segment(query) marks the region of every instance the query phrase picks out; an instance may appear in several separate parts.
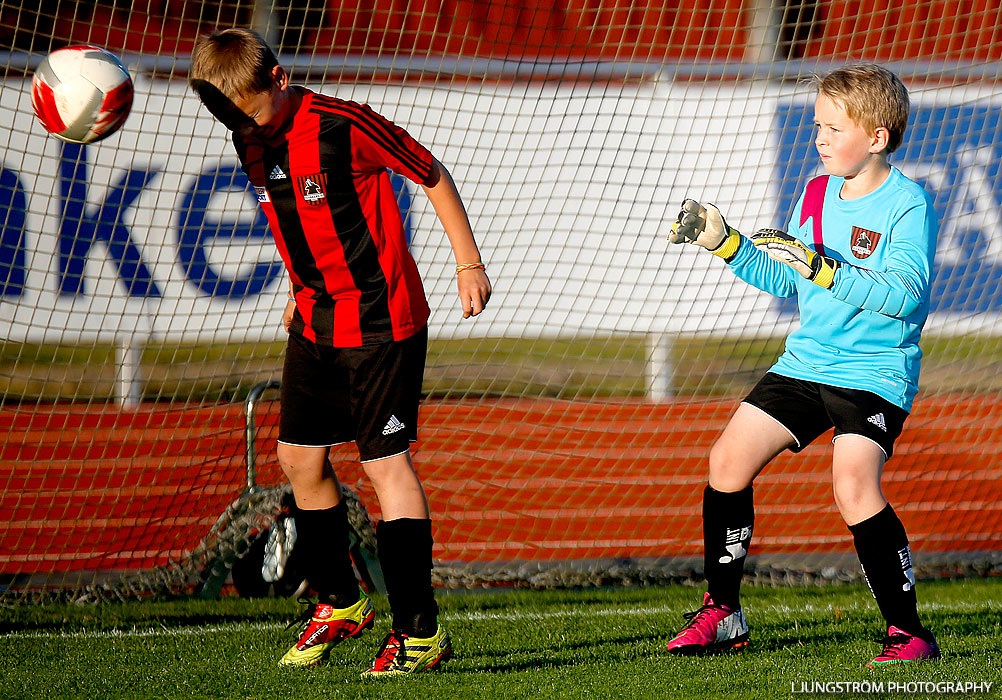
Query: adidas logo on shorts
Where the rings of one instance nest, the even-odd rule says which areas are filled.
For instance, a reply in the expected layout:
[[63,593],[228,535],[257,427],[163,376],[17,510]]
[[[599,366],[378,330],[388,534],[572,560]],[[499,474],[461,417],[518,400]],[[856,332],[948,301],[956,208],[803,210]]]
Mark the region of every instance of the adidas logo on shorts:
[[389,435],[397,432],[405,428],[405,424],[398,420],[395,415],[391,415],[390,419],[385,426],[382,432],[383,435]]
[[887,429],[883,413],[879,413],[874,415],[867,418],[867,421],[873,424],[879,428],[886,433]]
[[287,176],[277,164],[276,164],[269,175],[269,180],[287,179]]

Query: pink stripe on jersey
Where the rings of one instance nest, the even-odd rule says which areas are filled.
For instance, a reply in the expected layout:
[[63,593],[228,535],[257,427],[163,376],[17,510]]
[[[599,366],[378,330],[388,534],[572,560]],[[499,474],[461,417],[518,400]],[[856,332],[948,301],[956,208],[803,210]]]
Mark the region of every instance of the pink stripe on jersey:
[[829,178],[828,174],[813,179],[806,185],[799,224],[803,226],[809,218],[813,218],[813,232],[815,251],[822,255],[826,255],[823,243],[822,218],[825,194]]

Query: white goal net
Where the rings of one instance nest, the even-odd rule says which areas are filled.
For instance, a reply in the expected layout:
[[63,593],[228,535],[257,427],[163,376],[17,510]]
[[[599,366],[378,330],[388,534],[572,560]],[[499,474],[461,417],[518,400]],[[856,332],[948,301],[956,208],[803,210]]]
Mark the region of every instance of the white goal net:
[[[142,572],[213,565],[206,541],[234,549],[231,527],[250,493],[283,483],[273,455],[277,408],[271,391],[257,403],[254,478],[249,483],[244,401],[256,385],[281,378],[285,273],[227,135],[186,86],[190,51],[198,36],[230,25],[255,27],[274,45],[295,83],[368,104],[413,134],[451,170],[464,199],[496,293],[484,315],[462,321],[449,244],[420,188],[395,179],[411,243],[433,309],[421,433],[414,455],[433,510],[439,582],[504,581],[534,584],[657,580],[699,574],[701,545],[699,506],[708,449],[742,395],[773,362],[796,321],[795,309],[741,283],[717,259],[665,240],[683,197],[715,202],[739,230],[785,225],[798,193],[819,168],[812,141],[812,98],[801,79],[853,60],[876,61],[898,72],[912,93],[910,128],[892,162],[931,191],[942,223],[921,393],[885,476],[887,493],[908,528],[918,564],[972,571],[998,569],[1002,474],[994,456],[1002,437],[999,368],[1002,358],[1002,14],[990,1],[902,0],[891,7],[838,0],[695,0],[678,7],[625,0],[367,0],[78,1],[0,0],[0,350],[0,599],[37,591],[77,591],[121,578],[124,589],[143,591]],[[840,564],[852,545],[830,495],[830,448],[823,438],[799,457],[781,457],[759,480],[753,569],[824,579],[855,575]],[[85,42],[119,55],[136,82],[133,111],[121,131],[96,145],[78,146],[49,137],[31,112],[30,75],[52,49]],[[375,520],[379,507],[349,448],[334,454],[337,470]],[[252,539],[280,507],[274,498],[239,526]],[[167,587],[199,585],[185,571]]]

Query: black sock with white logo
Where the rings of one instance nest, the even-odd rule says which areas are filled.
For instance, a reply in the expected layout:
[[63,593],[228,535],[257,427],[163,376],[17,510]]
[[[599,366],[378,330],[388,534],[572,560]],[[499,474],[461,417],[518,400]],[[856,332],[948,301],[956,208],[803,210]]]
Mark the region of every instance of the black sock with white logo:
[[378,556],[393,618],[392,628],[408,635],[424,638],[433,636],[437,630],[438,607],[435,599],[431,581],[433,539],[430,519],[399,518],[378,523],[376,528]]
[[704,548],[704,563],[709,592],[713,602],[735,609],[739,606],[739,591],[754,522],[753,487],[749,486],[738,492],[720,492],[707,485],[704,491],[703,506]]
[[917,602],[910,550],[905,528],[889,503],[885,508],[875,515],[857,524],[849,527],[864,575],[881,613],[888,623],[908,633],[931,642],[934,637],[920,622],[917,612]]
[[313,590],[317,592],[320,602],[329,603],[338,608],[347,608],[359,600],[359,586],[349,554],[349,528],[346,503],[342,500],[338,505],[331,508],[315,510],[303,510],[296,506],[292,511],[296,526],[298,559],[301,563],[303,572]]

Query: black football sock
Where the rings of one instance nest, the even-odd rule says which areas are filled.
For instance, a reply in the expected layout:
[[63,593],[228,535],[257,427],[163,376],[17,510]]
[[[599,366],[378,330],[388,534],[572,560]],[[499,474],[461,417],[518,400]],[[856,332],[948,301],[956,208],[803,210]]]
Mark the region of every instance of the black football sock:
[[431,582],[432,558],[431,519],[400,518],[378,523],[376,528],[378,556],[393,617],[392,627],[396,630],[416,637],[430,637],[436,633],[438,608]]
[[346,505],[343,500],[338,505],[331,508],[316,510],[303,510],[296,506],[292,510],[296,525],[297,541],[296,546],[304,575],[317,593],[321,602],[328,602],[338,608],[349,607],[359,600],[359,588],[349,554],[349,527]]
[[713,602],[735,609],[739,606],[739,593],[745,560],[752,535],[754,516],[752,485],[738,492],[720,492],[707,485],[704,491],[703,506],[704,550],[704,564],[709,593]]
[[902,523],[889,504],[876,515],[848,528],[854,537],[854,543],[865,578],[881,612],[888,624],[931,642],[934,636],[921,624],[918,616],[915,582],[907,536]]

